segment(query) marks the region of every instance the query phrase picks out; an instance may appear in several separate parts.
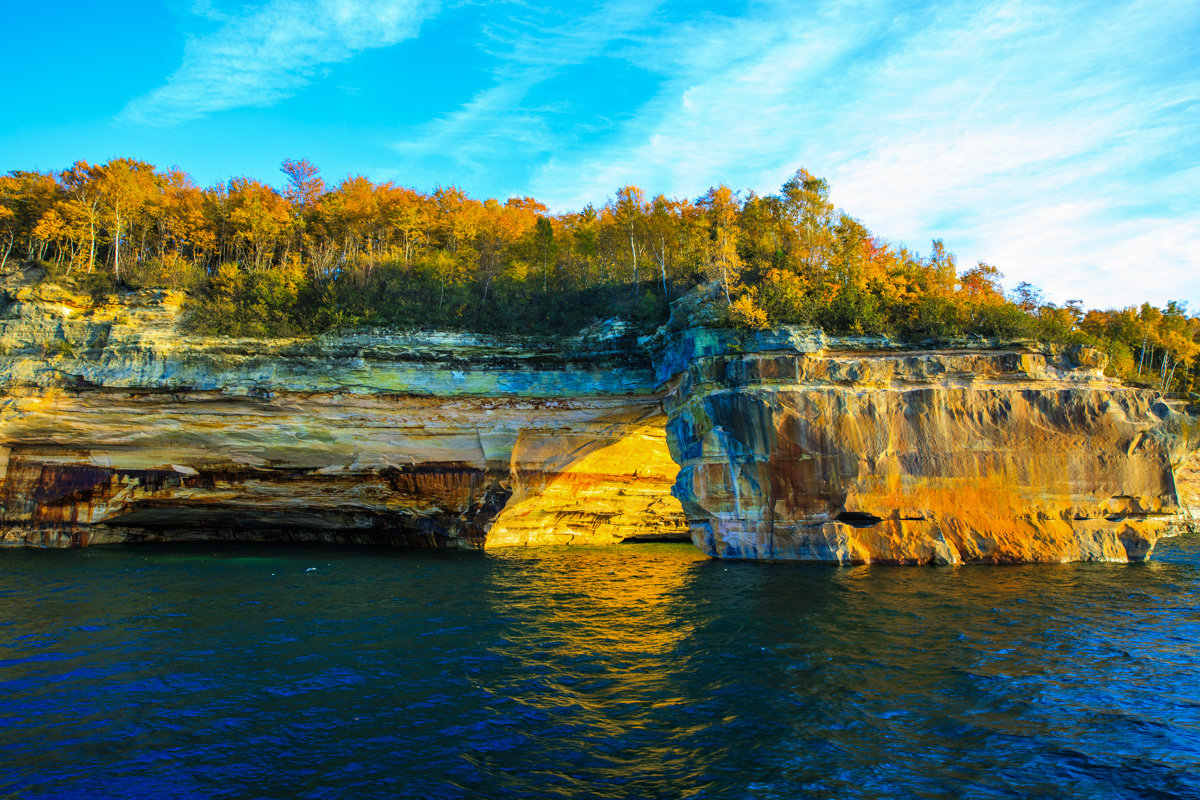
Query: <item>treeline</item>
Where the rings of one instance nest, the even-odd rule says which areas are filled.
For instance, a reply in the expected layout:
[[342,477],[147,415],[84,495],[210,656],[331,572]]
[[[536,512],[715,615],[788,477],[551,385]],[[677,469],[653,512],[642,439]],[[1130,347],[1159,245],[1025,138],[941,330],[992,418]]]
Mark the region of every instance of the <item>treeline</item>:
[[885,242],[830,202],[827,183],[800,169],[776,194],[741,196],[722,184],[696,200],[647,197],[638,187],[624,186],[602,207],[555,214],[530,197],[478,201],[452,186],[428,193],[352,175],[329,187],[309,161],[284,161],[282,189],[245,177],[202,189],[184,171],[116,158],[103,166],[79,162],[61,173],[13,171],[0,178],[0,270],[12,263],[40,265],[56,280],[71,281],[99,293],[126,287],[167,287],[188,291],[197,331],[233,335],[297,335],[356,325],[465,329],[492,332],[572,332],[595,320],[620,316],[647,330],[667,321],[672,301],[707,281],[715,298],[701,314],[708,323],[755,327],[777,324],[816,324],[833,333],[884,335],[917,341],[974,335],[1096,345],[1111,355],[1111,370],[1127,380],[1176,392],[1200,389],[1200,321],[1181,304],[1085,312],[1078,303],[1048,304],[1026,283],[1005,295],[998,270],[983,263],[962,271],[939,240],[926,256]]

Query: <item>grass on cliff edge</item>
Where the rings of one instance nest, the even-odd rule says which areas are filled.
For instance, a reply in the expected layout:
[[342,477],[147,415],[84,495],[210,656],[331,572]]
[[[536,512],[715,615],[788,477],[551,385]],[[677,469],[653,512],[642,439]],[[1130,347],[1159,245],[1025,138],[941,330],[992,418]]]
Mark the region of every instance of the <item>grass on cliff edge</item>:
[[54,281],[98,299],[132,290],[168,287],[187,295],[185,328],[200,334],[264,338],[314,335],[338,329],[376,326],[410,330],[448,330],[494,334],[572,335],[603,320],[624,319],[635,334],[647,334],[664,325],[677,329],[694,326],[766,329],[781,324],[813,324],[832,334],[884,336],[899,341],[930,345],[975,336],[990,340],[1030,340],[1059,345],[1088,345],[1108,354],[1108,373],[1130,383],[1178,395],[1200,391],[1200,321],[1179,304],[1086,312],[1075,302],[1060,306],[1043,301],[1030,286],[1006,297],[995,280],[995,272],[968,271],[947,284],[944,268],[940,284],[898,298],[878,287],[818,287],[803,291],[792,275],[744,269],[731,289],[698,273],[681,282],[602,283],[578,288],[549,290],[537,281],[501,273],[484,286],[468,281],[451,282],[437,269],[389,261],[320,282],[298,266],[251,271],[235,264],[222,264],[211,272],[191,261],[168,269],[152,261],[128,269],[118,282],[109,271],[71,272],[51,264],[24,267],[17,283]]

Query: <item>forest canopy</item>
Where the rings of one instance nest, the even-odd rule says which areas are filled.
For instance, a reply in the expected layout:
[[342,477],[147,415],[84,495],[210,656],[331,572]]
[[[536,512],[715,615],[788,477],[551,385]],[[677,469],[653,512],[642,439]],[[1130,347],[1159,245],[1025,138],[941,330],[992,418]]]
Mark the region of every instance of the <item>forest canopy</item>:
[[254,336],[309,335],[336,328],[371,325],[504,332],[573,332],[597,320],[620,317],[647,331],[669,320],[672,303],[702,284],[707,287],[704,323],[753,328],[789,323],[818,325],[830,333],[880,335],[917,342],[975,336],[1095,346],[1110,355],[1110,373],[1163,391],[1192,392],[1200,388],[1200,321],[1180,303],[1085,311],[1080,303],[1050,304],[1028,283],[1004,291],[999,270],[982,262],[962,270],[940,240],[925,255],[888,243],[831,203],[828,183],[801,168],[774,194],[739,193],[721,184],[695,200],[646,195],[638,186],[622,186],[603,206],[556,214],[532,197],[476,200],[452,185],[427,192],[351,175],[330,186],[307,160],[284,160],[279,188],[245,176],[202,189],[184,171],[120,157],[100,166],[79,162],[60,172],[12,171],[0,177],[0,270],[41,266],[50,278],[101,293],[156,286],[187,292],[193,329],[201,333]]

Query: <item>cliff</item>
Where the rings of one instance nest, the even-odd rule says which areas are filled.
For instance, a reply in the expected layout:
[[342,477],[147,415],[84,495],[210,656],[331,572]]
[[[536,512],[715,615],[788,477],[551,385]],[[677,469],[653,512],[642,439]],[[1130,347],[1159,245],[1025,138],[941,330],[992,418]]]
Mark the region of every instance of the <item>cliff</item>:
[[658,362],[669,416],[668,441],[681,470],[674,493],[682,500],[696,545],[715,557],[848,563],[1013,562],[1144,559],[1181,518],[1174,473],[1187,456],[1187,419],[1147,391],[1126,388],[1103,377],[1104,356],[1084,348],[1066,352],[996,349],[904,350],[891,343],[827,339],[817,331],[786,330],[743,335],[708,331],[686,331],[667,347]]
[[1175,475],[1187,486],[1188,419],[1148,392],[1123,387],[1104,377],[1098,353],[995,345],[905,349],[892,342],[829,338],[805,328],[746,333],[691,329],[639,344],[612,324],[566,339],[362,331],[292,341],[189,336],[181,325],[180,296],[155,290],[95,301],[54,286],[9,284],[0,320],[0,543],[65,546],[137,541],[254,539],[473,548],[555,544],[606,544],[642,538],[687,538],[715,557],[852,563],[943,563],[1143,559],[1184,520]]
[[7,388],[0,404],[0,536],[5,542],[60,546],[181,539],[246,539],[469,547],[559,543],[607,544],[630,538],[679,538],[686,530],[678,502],[669,495],[675,471],[665,444],[665,422],[648,367],[619,337],[583,336],[563,342],[440,334],[353,333],[307,340],[241,340],[187,336],[180,328],[180,297],[166,292],[146,292],[100,303],[46,284],[12,288],[0,322],[0,383]]

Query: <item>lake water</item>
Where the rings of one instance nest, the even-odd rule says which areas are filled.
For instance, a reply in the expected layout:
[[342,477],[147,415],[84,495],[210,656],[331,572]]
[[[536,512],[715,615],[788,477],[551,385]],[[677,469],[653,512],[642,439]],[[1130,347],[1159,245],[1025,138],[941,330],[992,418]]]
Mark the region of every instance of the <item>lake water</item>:
[[0,552],[0,797],[69,798],[800,798],[1200,798],[1200,541],[1165,541],[1150,564],[992,567],[837,567],[715,562],[682,544],[458,553],[286,547],[172,547]]

